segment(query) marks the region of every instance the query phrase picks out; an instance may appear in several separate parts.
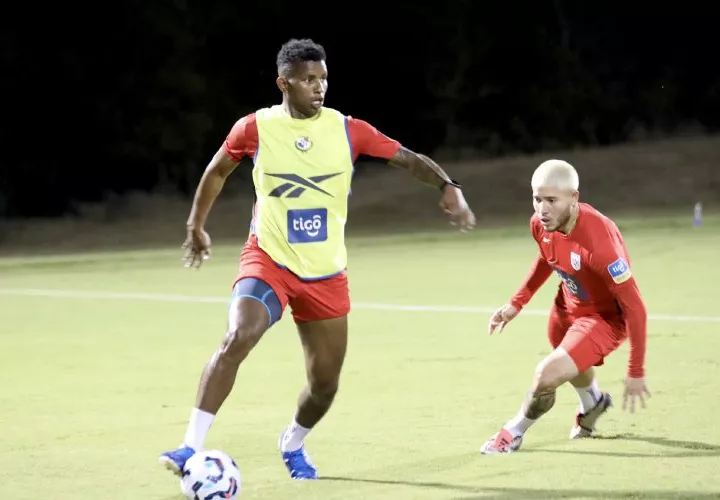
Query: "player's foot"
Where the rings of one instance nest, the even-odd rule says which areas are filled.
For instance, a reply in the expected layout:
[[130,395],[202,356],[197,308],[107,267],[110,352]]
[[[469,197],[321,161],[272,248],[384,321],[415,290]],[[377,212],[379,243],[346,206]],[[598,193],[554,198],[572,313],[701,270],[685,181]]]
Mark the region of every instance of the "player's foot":
[[[284,452],[281,451],[282,458],[289,472],[292,479],[301,480],[313,480],[318,479],[317,468],[312,464],[303,444],[303,446],[299,449],[294,451]],[[279,444],[281,444],[283,440],[284,432],[280,436]]]
[[182,445],[181,447],[175,450],[163,453],[159,458],[159,463],[179,477],[183,476],[184,467],[186,462],[195,454],[195,450],[193,448]]
[[609,393],[602,393],[601,397],[595,406],[585,414],[578,412],[576,416],[575,423],[570,432],[570,439],[577,439],[591,437],[595,428],[598,418],[602,415],[607,412],[612,405],[612,399]]
[[521,435],[513,437],[512,433],[505,429],[502,429],[482,445],[479,451],[483,454],[507,454],[519,450],[522,444],[523,436]]

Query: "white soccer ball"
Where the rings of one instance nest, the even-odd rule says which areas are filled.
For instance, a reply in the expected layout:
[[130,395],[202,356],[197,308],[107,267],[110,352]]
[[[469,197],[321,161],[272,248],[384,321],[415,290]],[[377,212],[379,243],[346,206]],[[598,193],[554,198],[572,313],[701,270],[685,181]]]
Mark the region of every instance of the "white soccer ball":
[[234,460],[224,452],[217,450],[208,450],[195,453],[186,463],[181,484],[182,493],[190,500],[234,500],[239,496],[241,489],[241,474]]

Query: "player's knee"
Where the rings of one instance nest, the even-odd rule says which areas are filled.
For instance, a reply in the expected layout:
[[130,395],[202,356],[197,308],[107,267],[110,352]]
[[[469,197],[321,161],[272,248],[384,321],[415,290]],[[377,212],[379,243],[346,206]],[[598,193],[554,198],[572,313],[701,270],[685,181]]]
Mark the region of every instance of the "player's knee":
[[244,322],[228,329],[225,336],[219,355],[227,361],[239,363],[243,360],[258,342],[265,330],[265,327],[259,324]]
[[555,391],[560,385],[567,381],[566,377],[556,365],[556,363],[543,361],[538,366],[536,370],[533,386],[533,392],[540,394],[543,393],[547,393]]
[[537,372],[535,378],[533,385],[533,393],[540,394],[552,392],[556,390],[561,384],[556,377],[546,372]]
[[[220,360],[230,363],[239,364],[258,342],[270,325],[268,314],[268,308],[264,302],[256,299],[252,296],[248,298],[243,296],[233,301],[229,310],[228,327],[219,354]],[[242,281],[240,285],[246,285],[248,281]]]
[[338,391],[338,380],[312,380],[311,378],[309,386],[311,399],[319,405],[328,406],[332,403]]
[[553,391],[563,384],[569,381],[578,375],[578,370],[576,364],[567,352],[561,346],[553,351],[554,352],[540,362],[536,370],[534,384],[534,388],[536,392],[548,392]]

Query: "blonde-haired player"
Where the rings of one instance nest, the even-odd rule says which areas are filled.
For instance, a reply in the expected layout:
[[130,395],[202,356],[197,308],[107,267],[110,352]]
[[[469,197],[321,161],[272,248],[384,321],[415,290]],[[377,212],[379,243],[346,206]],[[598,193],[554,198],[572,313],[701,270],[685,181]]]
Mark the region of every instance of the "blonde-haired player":
[[579,186],[579,177],[574,167],[565,161],[561,160],[552,159],[544,162],[538,167],[533,174],[531,181],[531,186],[533,190],[545,188],[554,188],[567,191],[572,197],[572,193],[578,192]]
[[644,380],[644,367],[646,332],[646,308],[630,267],[630,260],[621,234],[615,223],[587,204],[579,202],[579,177],[574,167],[565,161],[552,159],[538,166],[531,179],[534,213],[530,221],[531,232],[539,247],[539,253],[532,265],[525,281],[509,302],[494,313],[489,322],[489,334],[502,329],[517,315],[555,270],[561,281],[551,312],[548,327],[548,338],[554,350],[537,365],[531,389],[516,416],[511,419],[481,447],[482,454],[497,454],[510,453],[518,450],[528,429],[553,407],[557,388],[568,381],[574,386],[580,399],[580,407],[570,433],[570,439],[592,436],[598,418],[613,404],[610,394],[599,391],[594,369],[628,337],[630,341],[630,357],[625,386],[623,408],[630,402],[630,410],[634,411],[636,397],[644,404],[644,396],[650,396]]

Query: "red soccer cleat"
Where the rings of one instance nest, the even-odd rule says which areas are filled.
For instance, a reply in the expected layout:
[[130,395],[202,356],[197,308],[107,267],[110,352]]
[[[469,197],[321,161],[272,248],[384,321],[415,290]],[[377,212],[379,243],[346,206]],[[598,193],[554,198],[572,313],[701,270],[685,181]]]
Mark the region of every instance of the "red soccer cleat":
[[498,432],[483,445],[479,451],[483,454],[506,454],[514,452],[520,449],[523,437],[522,435],[515,437],[507,430],[503,428]]

